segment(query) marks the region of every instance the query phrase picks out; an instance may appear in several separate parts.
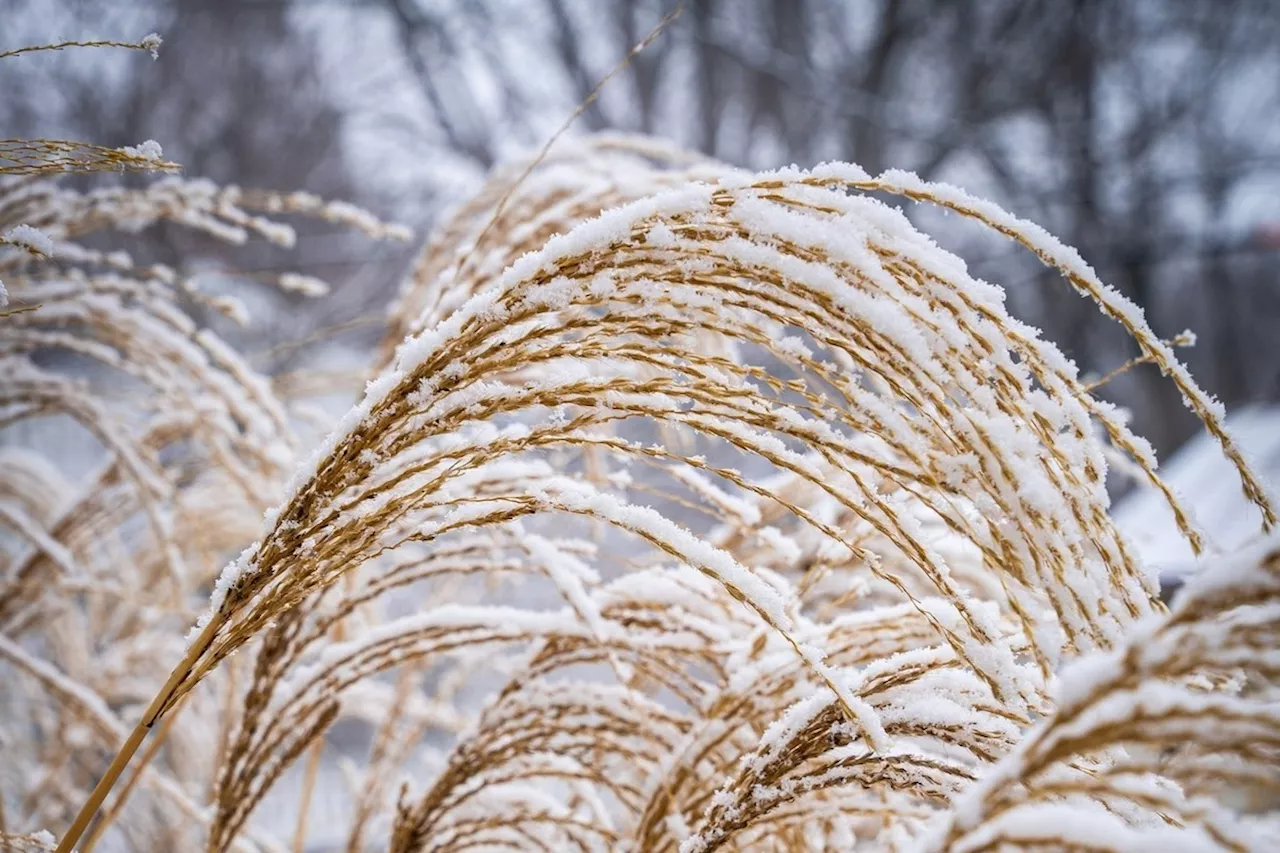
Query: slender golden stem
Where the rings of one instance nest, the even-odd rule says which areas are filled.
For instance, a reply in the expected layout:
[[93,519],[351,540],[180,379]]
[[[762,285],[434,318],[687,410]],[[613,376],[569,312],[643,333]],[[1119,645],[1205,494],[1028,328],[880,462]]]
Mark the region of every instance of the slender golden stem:
[[311,803],[324,745],[322,738],[318,738],[311,746],[305,773],[298,815],[292,847],[293,853],[302,853],[305,847],[308,820]]
[[93,827],[84,840],[80,853],[90,853],[107,828],[111,825],[121,812],[131,793],[146,771],[148,766],[163,744],[186,698],[185,695],[174,707],[172,713],[163,716],[163,721],[158,732],[148,745],[141,758],[135,765],[131,775],[120,790],[113,803],[103,816]]
[[160,717],[180,684],[191,672],[200,656],[207,650],[221,624],[219,619],[213,618],[202,631],[150,704],[137,725],[121,747],[60,841],[54,853],[71,853],[123,771],[127,766],[141,743]]
[[143,51],[152,50],[151,46],[142,42],[123,42],[107,40],[74,41],[73,40],[47,44],[25,46],[0,53],[0,59],[38,51],[59,51],[69,47],[112,47]]

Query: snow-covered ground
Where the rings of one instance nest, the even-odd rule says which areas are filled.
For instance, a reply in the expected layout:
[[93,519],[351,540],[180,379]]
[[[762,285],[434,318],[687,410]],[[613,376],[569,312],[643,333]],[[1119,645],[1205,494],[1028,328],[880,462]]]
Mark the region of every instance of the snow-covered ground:
[[[1129,536],[1140,556],[1166,578],[1177,578],[1196,571],[1207,560],[1212,560],[1215,553],[1235,551],[1260,532],[1261,513],[1245,499],[1237,476],[1215,440],[1204,431],[1185,444],[1161,465],[1160,474],[1173,488],[1207,536],[1213,550],[1197,561],[1185,539],[1178,532],[1171,511],[1156,490],[1141,486],[1116,504],[1114,516],[1122,531]],[[1227,417],[1229,430],[1274,498],[1280,491],[1280,404],[1241,408]]]

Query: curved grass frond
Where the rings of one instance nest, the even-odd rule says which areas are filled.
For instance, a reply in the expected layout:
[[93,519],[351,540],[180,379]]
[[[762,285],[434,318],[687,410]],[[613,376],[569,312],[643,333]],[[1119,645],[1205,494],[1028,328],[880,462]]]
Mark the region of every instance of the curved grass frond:
[[1067,670],[1057,692],[1054,714],[1026,734],[1018,746],[963,795],[925,850],[971,851],[1049,846],[1059,849],[1114,851],[1131,849],[1139,837],[1146,844],[1219,850],[1263,850],[1280,840],[1275,824],[1264,819],[1280,792],[1280,596],[1280,540],[1273,536],[1185,587],[1173,612],[1136,628],[1122,647],[1080,662]]
[[152,140],[137,146],[114,148],[78,141],[46,139],[0,139],[0,176],[58,175],[68,173],[141,171],[150,172],[176,172],[182,170],[178,164],[163,159],[159,146]]
[[524,253],[537,250],[550,237],[615,206],[694,180],[713,180],[726,169],[702,157],[650,138],[613,134],[600,134],[578,139],[570,139],[536,159],[517,162],[496,169],[483,188],[451,214],[423,248],[390,313],[380,356],[384,366],[405,338],[439,323]]

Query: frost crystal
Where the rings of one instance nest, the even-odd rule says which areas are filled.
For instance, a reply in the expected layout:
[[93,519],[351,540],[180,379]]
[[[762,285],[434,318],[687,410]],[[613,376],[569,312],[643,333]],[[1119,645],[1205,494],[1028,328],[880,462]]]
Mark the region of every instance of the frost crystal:
[[144,37],[139,43],[144,49],[148,50],[153,60],[158,60],[159,56],[159,49],[163,41],[160,35],[153,32]]
[[163,153],[160,144],[154,140],[147,140],[136,146],[124,146],[120,150],[127,155],[144,160],[153,161],[160,161],[163,157]]

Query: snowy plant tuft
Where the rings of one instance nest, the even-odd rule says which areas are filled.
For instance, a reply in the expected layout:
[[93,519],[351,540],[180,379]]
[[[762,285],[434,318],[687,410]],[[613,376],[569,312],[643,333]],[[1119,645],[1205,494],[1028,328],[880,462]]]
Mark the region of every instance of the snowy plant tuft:
[[[1280,540],[1264,533],[1250,552],[1218,558],[1168,612],[1153,577],[1111,521],[1105,481],[1109,459],[1122,457],[1168,499],[1183,536],[1200,552],[1203,537],[1157,474],[1154,454],[1052,343],[1009,314],[1000,285],[982,281],[881,198],[888,194],[946,208],[1025,246],[1132,336],[1141,358],[1165,372],[1235,465],[1244,492],[1272,526],[1274,509],[1222,424],[1224,415],[1132,305],[1055,238],[985,201],[899,172],[873,177],[848,163],[748,174],[645,138],[601,136],[566,141],[543,159],[502,168],[435,233],[406,279],[364,394],[315,447],[298,440],[279,389],[177,306],[201,292],[181,276],[80,245],[85,222],[137,227],[168,218],[233,241],[251,232],[290,241],[265,215],[292,210],[335,218],[379,238],[400,234],[357,210],[172,180],[97,197],[22,183],[23,219],[50,236],[71,273],[25,251],[0,255],[13,300],[40,308],[5,317],[6,406],[12,420],[65,412],[105,448],[92,479],[71,483],[34,450],[8,450],[0,478],[0,520],[9,528],[0,596],[0,661],[16,688],[0,728],[7,832],[57,831],[61,852],[111,836],[140,849],[559,850],[706,853],[717,850],[1276,850]],[[133,380],[127,405],[81,375],[61,375],[27,356],[54,347],[95,361]],[[300,274],[278,282],[288,290],[320,296],[324,284]]]
[[[308,194],[251,191],[172,176],[138,187],[71,188],[57,178],[62,172],[137,166],[167,170],[158,145],[148,141],[130,153],[72,143],[5,141],[0,147],[0,426],[0,664],[0,851],[54,850],[102,771],[103,763],[128,737],[143,695],[158,690],[226,557],[254,538],[263,511],[278,499],[299,449],[294,402],[200,318],[244,308],[224,293],[207,291],[201,274],[211,270],[140,263],[119,248],[122,237],[156,225],[181,226],[236,245],[254,235],[287,245],[294,234],[282,218],[316,217],[383,239],[404,233],[357,208]],[[132,790],[113,801],[78,848],[196,850],[210,823],[204,790],[214,783],[210,768],[227,696],[195,696],[183,706],[184,725],[159,736],[160,756],[139,762]],[[309,296],[324,291],[324,282],[294,273],[249,279],[227,271],[220,278],[250,292],[276,286]],[[233,691],[235,675],[228,667],[209,686]]]

